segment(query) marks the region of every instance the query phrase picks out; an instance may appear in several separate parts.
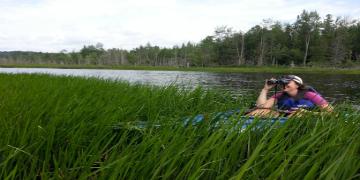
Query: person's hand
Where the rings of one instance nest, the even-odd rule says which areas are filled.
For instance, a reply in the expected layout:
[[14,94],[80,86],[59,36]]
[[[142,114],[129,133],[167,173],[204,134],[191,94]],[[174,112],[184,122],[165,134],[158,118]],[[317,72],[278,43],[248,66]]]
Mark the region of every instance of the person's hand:
[[[270,85],[267,83],[268,79],[266,79],[265,82],[263,89],[265,90],[269,90],[276,86],[276,84],[270,84]],[[270,80],[277,80],[275,78],[271,78]]]
[[290,117],[301,117],[306,114],[309,113],[314,113],[312,112],[302,108],[291,108],[291,109],[293,112],[289,115],[287,116]]

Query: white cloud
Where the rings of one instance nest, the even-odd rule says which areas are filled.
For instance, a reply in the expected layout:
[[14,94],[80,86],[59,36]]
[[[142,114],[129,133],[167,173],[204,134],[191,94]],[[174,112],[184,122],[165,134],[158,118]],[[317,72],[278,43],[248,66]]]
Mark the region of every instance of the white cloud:
[[221,1],[215,0],[136,0],[104,0],[100,1],[90,0],[0,0],[1,5],[0,10],[0,51],[7,50],[58,51],[63,49],[72,50],[78,50],[84,45],[102,42],[106,48],[123,48],[130,49],[149,42],[154,45],[165,46],[169,47],[189,41],[197,42],[208,35],[212,35],[216,26],[226,25],[235,29],[246,31],[254,25],[261,23],[262,19],[272,18],[284,22],[293,22],[303,9],[312,10],[317,10],[321,16],[328,14],[347,16],[358,18],[360,14],[360,8],[360,3],[353,0],[341,1],[332,1],[328,0],[314,1],[307,0],[303,1],[297,0],[288,1],[284,0],[225,0]]

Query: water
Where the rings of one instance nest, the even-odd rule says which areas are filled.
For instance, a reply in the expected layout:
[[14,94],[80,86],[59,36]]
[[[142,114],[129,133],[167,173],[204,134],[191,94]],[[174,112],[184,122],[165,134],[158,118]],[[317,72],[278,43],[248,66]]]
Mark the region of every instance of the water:
[[[250,93],[258,93],[261,89],[264,83],[264,79],[272,77],[279,77],[279,74],[261,73],[222,73],[200,72],[167,71],[155,71],[133,70],[106,70],[84,69],[59,69],[37,68],[0,68],[0,72],[5,73],[43,73],[57,75],[66,75],[75,76],[94,77],[110,79],[123,80],[133,83],[138,83],[162,86],[167,86],[171,84],[175,84],[187,88],[191,89],[199,85],[209,89],[218,89],[225,90],[235,95]],[[302,77],[305,83],[314,87],[329,101],[333,103],[336,102],[348,101],[353,102],[359,102],[360,98],[360,93],[359,89],[360,85],[360,80],[359,75],[349,75],[333,74],[329,75],[321,74],[296,74]]]

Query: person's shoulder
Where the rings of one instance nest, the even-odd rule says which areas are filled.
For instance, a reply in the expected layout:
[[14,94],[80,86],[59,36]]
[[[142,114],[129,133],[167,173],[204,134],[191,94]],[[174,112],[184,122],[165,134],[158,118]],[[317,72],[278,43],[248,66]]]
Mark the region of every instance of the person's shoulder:
[[309,90],[305,92],[305,96],[313,96],[318,95],[320,94],[314,91]]
[[309,90],[305,92],[304,97],[304,98],[309,99],[316,98],[317,97],[321,97],[323,96],[316,91],[313,91]]
[[322,96],[322,95],[317,92],[309,91],[308,91],[304,94],[304,98],[307,99],[308,99],[312,101],[316,103],[314,104],[321,105],[326,104],[327,102]]
[[305,90],[307,92],[312,92],[316,94],[319,94],[315,88],[311,86],[308,85],[307,84],[303,90]]

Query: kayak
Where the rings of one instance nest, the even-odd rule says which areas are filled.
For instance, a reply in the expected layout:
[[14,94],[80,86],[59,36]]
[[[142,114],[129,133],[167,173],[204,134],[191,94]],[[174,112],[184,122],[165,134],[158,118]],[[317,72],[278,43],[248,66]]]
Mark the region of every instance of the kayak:
[[224,112],[220,112],[214,113],[206,117],[202,114],[198,114],[194,116],[181,118],[181,120],[176,122],[163,124],[157,123],[150,123],[146,121],[121,122],[113,125],[113,130],[128,129],[136,129],[140,130],[148,128],[159,128],[162,126],[168,125],[173,126],[173,125],[185,127],[190,127],[190,126],[194,127],[199,126],[204,124],[208,124],[212,129],[220,128],[225,125],[226,126],[230,126],[234,129],[244,130],[251,126],[255,128],[261,128],[275,124],[275,123],[284,124],[288,119],[287,117],[267,118],[257,118],[253,116],[245,116],[240,114],[240,110],[231,110]]
[[253,116],[248,116],[240,115],[240,110],[229,110],[231,111],[222,112],[218,112],[209,118],[205,118],[204,114],[199,114],[192,117],[188,117],[183,120],[183,124],[185,127],[190,126],[195,126],[200,125],[204,123],[209,123],[211,127],[219,127],[225,125],[230,125],[234,127],[232,128],[244,130],[245,129],[252,125],[257,128],[261,128],[266,126],[270,126],[276,123],[283,124],[289,119],[286,117],[261,118],[257,118]]

